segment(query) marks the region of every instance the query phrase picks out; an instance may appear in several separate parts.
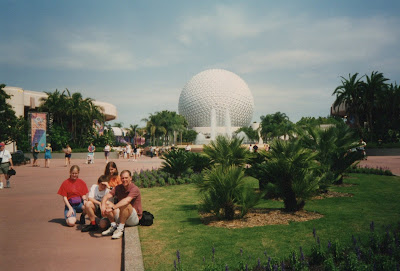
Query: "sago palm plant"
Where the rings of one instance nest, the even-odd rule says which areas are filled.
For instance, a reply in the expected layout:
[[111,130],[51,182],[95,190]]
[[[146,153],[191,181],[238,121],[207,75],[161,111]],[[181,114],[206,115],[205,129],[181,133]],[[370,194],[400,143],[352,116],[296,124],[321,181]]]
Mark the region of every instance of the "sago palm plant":
[[192,161],[189,156],[190,153],[186,153],[184,149],[176,149],[178,150],[168,152],[163,154],[162,158],[163,160],[161,170],[171,174],[175,176],[176,177],[178,177],[187,172],[191,166]]
[[242,147],[242,139],[235,138],[229,139],[223,136],[219,136],[208,145],[205,145],[203,149],[204,153],[210,158],[211,164],[216,165],[220,165],[225,168],[226,168],[232,165],[238,166],[240,167],[245,165],[251,155],[243,145]]
[[197,183],[201,193],[202,203],[201,207],[205,211],[210,212],[216,215],[220,218],[224,218],[230,220],[234,219],[235,211],[236,209],[240,210],[240,215],[243,216],[247,213],[249,209],[255,206],[259,201],[261,197],[260,195],[255,193],[254,189],[249,186],[245,176],[242,168],[234,166],[224,167],[220,164],[205,172],[204,182]]
[[300,137],[303,146],[317,152],[316,159],[320,162],[326,182],[324,183],[327,185],[334,183],[342,183],[343,175],[348,168],[358,160],[362,158],[359,152],[352,152],[349,151],[359,146],[357,136],[352,129],[343,123],[341,123],[324,130],[323,130],[318,127],[308,127],[302,132]]
[[277,140],[272,143],[271,151],[265,153],[267,161],[265,165],[264,170],[266,177],[276,188],[276,193],[283,199],[286,211],[297,211],[302,209],[305,205],[305,201],[315,194],[319,187],[320,178],[316,173],[319,168],[319,164],[316,160],[317,153],[307,148],[303,148],[298,140],[285,141],[281,140]]

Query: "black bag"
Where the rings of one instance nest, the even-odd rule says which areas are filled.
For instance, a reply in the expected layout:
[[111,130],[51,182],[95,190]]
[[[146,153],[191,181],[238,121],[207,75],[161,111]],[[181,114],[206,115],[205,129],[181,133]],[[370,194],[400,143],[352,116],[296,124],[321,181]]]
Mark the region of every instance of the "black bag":
[[151,226],[153,223],[154,215],[147,211],[143,211],[142,216],[142,217],[139,222],[139,225],[146,226]]
[[16,171],[14,169],[10,169],[8,172],[8,174],[9,176],[16,175]]

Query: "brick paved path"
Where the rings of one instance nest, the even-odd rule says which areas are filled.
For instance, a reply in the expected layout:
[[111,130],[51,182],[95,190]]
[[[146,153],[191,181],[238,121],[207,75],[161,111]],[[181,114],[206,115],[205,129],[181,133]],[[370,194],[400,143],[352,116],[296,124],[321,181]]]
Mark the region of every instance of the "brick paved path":
[[[122,240],[111,240],[111,237],[102,237],[100,233],[80,233],[80,225],[70,228],[65,225],[63,214],[64,205],[61,196],[56,194],[61,183],[69,177],[69,169],[65,167],[63,159],[51,159],[50,168],[44,168],[44,161],[40,159],[38,168],[27,165],[16,167],[17,175],[11,178],[11,189],[0,190],[0,270],[121,270]],[[87,165],[83,159],[72,159],[72,164],[77,164],[81,167],[80,178],[87,182],[88,188],[97,181],[97,177],[104,173],[105,159],[96,159],[95,164]],[[137,162],[122,160],[114,160],[117,164],[119,171],[125,169],[134,170],[157,168],[160,164],[160,159],[143,157]]]
[[393,172],[392,173],[398,176],[400,176],[400,156],[368,156],[366,160],[361,161],[360,164],[362,166],[366,166],[374,168],[378,167],[379,168],[389,169]]

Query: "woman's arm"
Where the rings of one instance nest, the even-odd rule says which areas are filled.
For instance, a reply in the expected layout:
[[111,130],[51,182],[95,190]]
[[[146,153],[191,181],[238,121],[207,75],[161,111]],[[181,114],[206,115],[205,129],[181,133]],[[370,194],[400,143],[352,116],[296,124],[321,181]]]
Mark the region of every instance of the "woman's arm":
[[67,217],[69,217],[73,214],[74,210],[70,204],[66,196],[64,196],[63,199],[64,203],[68,208],[69,210],[67,214]]

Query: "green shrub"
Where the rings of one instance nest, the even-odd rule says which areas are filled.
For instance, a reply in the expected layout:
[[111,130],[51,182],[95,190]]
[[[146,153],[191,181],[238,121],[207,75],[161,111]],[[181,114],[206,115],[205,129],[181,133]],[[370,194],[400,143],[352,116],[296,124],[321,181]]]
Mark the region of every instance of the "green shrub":
[[171,185],[175,185],[176,184],[176,180],[174,178],[170,177],[168,179],[168,184]]
[[234,219],[235,209],[238,208],[241,212],[241,216],[243,216],[247,213],[248,209],[256,205],[260,199],[260,195],[254,195],[254,190],[247,185],[243,168],[233,166],[226,168],[221,165],[213,168],[205,173],[204,181],[197,184],[200,189],[202,200],[201,208],[205,211],[210,212],[216,215],[220,218],[224,218],[230,220]]
[[297,211],[302,209],[305,205],[305,201],[313,196],[319,188],[319,183],[322,177],[318,176],[319,165],[316,160],[316,153],[307,148],[303,148],[299,141],[295,140],[288,141],[276,140],[271,144],[272,150],[265,153],[267,162],[264,166],[264,173],[267,180],[275,185],[276,189],[273,193],[277,193],[283,200],[286,211]]
[[191,166],[191,159],[188,158],[189,154],[188,152],[187,152],[183,149],[179,149],[177,150],[164,153],[161,159],[163,159],[161,170],[162,170],[175,176],[176,177],[178,177],[184,174],[188,171]]
[[165,186],[165,182],[166,183],[164,178],[163,177],[159,177],[158,182],[160,186]]
[[195,173],[199,173],[206,169],[210,168],[210,162],[211,162],[209,157],[201,153],[193,153],[191,152],[188,156],[191,161],[191,168]]
[[364,166],[360,166],[354,165],[347,170],[347,173],[356,173],[371,174],[380,175],[393,176],[393,173],[387,168],[378,167],[374,168],[367,166],[367,165],[363,167]]

